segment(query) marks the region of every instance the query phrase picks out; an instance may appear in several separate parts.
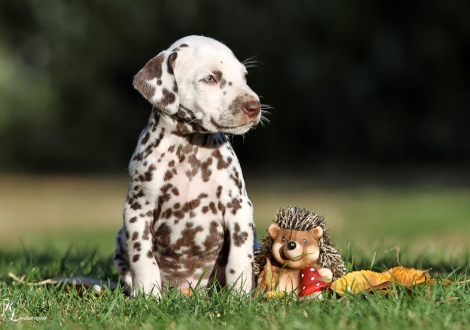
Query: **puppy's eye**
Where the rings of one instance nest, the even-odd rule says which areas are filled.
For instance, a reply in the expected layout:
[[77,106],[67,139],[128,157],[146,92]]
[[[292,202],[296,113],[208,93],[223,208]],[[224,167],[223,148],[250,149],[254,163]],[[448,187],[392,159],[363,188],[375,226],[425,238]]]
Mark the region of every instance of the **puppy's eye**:
[[307,242],[307,239],[303,239],[303,241],[306,245]]
[[282,242],[285,242],[286,240],[286,238],[284,237],[282,237]]
[[204,78],[203,79],[204,82],[209,83],[214,83],[216,82],[213,76],[210,75]]

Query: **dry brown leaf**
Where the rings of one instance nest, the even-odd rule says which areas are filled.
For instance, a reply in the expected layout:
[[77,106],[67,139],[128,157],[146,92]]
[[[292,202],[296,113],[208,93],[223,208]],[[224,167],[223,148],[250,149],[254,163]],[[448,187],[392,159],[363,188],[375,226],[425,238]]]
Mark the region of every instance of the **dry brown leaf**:
[[277,298],[281,298],[285,296],[286,294],[286,292],[284,291],[270,291],[266,293],[265,293],[263,297],[267,300],[270,299]]
[[342,296],[346,292],[350,292],[354,294],[380,286],[381,289],[384,283],[389,282],[389,277],[383,274],[367,270],[362,270],[349,273],[346,275],[331,283],[330,289],[335,291]]
[[266,289],[270,291],[275,289],[277,284],[276,282],[277,282],[272,270],[271,262],[270,262],[269,258],[266,258],[267,261],[266,262],[265,271],[266,269],[265,277]]
[[277,284],[277,277],[274,273],[269,258],[266,258],[266,264],[264,268],[259,277],[258,282],[257,291],[257,295],[261,294],[266,291],[272,291],[276,290]]

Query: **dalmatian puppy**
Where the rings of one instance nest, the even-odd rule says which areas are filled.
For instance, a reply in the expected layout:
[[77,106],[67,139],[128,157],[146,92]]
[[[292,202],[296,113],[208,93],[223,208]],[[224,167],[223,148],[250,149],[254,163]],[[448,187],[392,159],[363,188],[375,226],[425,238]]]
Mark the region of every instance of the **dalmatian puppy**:
[[181,291],[188,290],[201,280],[200,285],[206,286],[215,281],[223,285],[234,285],[240,292],[249,292],[252,288],[253,238],[255,227],[253,220],[253,209],[245,189],[245,185],[238,160],[224,133],[241,135],[260,122],[261,114],[261,105],[258,97],[246,83],[246,67],[238,61],[230,49],[216,40],[201,36],[190,36],[181,39],[149,61],[134,77],[134,87],[154,106],[147,125],[142,132],[129,166],[130,183],[123,211],[124,225],[117,235],[114,262],[121,279],[128,287],[133,297],[140,292],[159,296],[167,286],[177,287]]

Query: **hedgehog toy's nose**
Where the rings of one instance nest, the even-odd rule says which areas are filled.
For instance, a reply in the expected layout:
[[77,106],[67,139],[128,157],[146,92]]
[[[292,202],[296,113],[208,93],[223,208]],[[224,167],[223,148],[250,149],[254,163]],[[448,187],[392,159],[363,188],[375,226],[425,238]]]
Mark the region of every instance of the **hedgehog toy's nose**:
[[296,243],[294,242],[290,242],[287,244],[287,248],[290,250],[294,250],[296,247]]

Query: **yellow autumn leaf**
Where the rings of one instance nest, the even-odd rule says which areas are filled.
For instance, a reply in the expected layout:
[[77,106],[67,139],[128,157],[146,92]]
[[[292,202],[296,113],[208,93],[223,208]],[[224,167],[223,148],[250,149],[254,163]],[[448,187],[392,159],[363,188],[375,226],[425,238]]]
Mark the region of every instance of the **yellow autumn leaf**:
[[367,270],[362,270],[349,273],[342,277],[331,283],[330,289],[335,291],[342,296],[345,292],[350,292],[354,294],[376,287],[384,283],[389,281],[389,277],[383,274]]
[[[429,270],[419,270],[412,268],[407,268],[400,266],[387,270],[382,273],[383,274],[390,277],[390,281],[399,284],[407,286],[425,284],[432,284],[437,283],[437,279],[432,279],[429,274]],[[444,279],[439,281],[446,285],[454,283],[448,279]]]
[[418,270],[414,268],[407,268],[400,266],[389,269],[382,273],[383,274],[389,277],[389,280],[398,284],[408,286],[421,284],[429,282],[430,278],[429,274],[429,270]]

